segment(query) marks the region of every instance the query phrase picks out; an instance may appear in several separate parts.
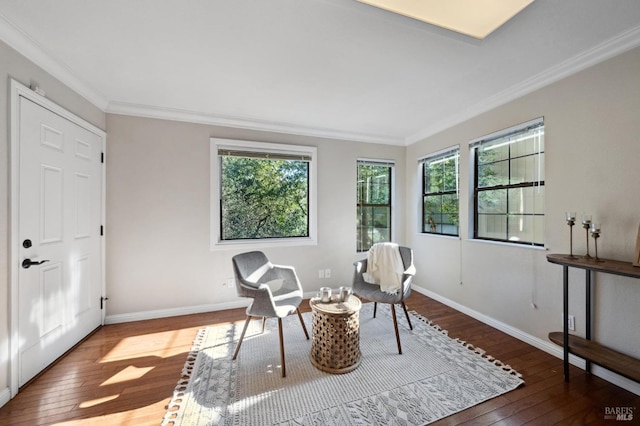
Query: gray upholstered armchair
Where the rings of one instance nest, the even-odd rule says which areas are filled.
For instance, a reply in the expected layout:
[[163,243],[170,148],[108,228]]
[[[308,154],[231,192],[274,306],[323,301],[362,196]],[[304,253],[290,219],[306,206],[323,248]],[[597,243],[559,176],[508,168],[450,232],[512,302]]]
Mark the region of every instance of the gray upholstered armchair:
[[252,317],[261,317],[263,321],[263,333],[265,320],[272,317],[278,318],[278,325],[282,371],[282,377],[286,377],[286,371],[282,325],[282,319],[296,311],[307,339],[310,338],[298,307],[303,299],[303,290],[293,267],[274,265],[267,258],[265,254],[259,251],[253,251],[234,256],[232,260],[238,296],[253,298],[251,305],[246,310],[247,318],[233,356],[234,361],[237,357],[246,331]]
[[400,255],[404,266],[404,271],[401,281],[401,288],[396,294],[392,294],[382,291],[379,285],[366,282],[363,274],[367,272],[368,260],[364,259],[354,263],[355,268],[352,285],[354,294],[370,301],[374,302],[374,311],[373,316],[375,319],[377,308],[377,303],[383,303],[390,304],[397,342],[398,352],[402,354],[401,344],[397,321],[396,317],[395,304],[401,304],[411,330],[413,329],[407,309],[404,301],[408,298],[411,293],[411,284],[413,280],[414,273],[413,268],[413,253],[411,249],[407,247],[399,246]]

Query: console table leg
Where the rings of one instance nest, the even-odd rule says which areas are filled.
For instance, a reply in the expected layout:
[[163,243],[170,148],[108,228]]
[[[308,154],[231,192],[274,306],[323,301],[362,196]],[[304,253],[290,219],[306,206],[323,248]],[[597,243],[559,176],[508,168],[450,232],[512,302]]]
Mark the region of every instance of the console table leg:
[[564,380],[569,383],[569,339],[568,326],[569,304],[568,267],[569,266],[563,266],[563,354]]
[[[585,313],[586,320],[585,329],[585,336],[586,340],[591,340],[592,328],[592,288],[591,281],[592,271],[587,269],[586,271],[585,292],[585,298],[586,302]],[[587,359],[585,362],[585,370],[587,373],[591,373],[591,361]]]

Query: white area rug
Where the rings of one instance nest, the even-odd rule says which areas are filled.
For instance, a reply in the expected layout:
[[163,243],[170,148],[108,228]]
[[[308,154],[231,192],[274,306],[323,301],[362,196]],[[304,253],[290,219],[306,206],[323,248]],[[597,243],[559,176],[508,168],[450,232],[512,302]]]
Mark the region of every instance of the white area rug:
[[[199,332],[162,425],[396,425],[424,425],[510,391],[525,383],[518,373],[469,345],[449,338],[445,331],[412,312],[413,331],[409,330],[406,320],[400,310],[398,317],[403,353],[398,355],[389,305],[378,305],[377,319],[372,318],[373,303],[363,304],[360,314],[360,343],[362,358],[360,366],[350,373],[338,375],[322,372],[312,365],[309,357],[312,340],[306,340],[297,316],[290,316],[283,320],[287,377],[281,377],[277,324],[276,320],[268,320],[266,333],[261,335],[261,320],[252,321],[236,361],[231,360],[243,323],[204,329]],[[302,315],[311,334],[311,312]]]

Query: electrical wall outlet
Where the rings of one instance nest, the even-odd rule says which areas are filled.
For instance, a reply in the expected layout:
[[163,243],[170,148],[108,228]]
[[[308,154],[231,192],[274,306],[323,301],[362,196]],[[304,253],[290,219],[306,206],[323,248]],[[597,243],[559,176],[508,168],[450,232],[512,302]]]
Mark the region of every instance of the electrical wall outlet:
[[331,276],[331,269],[325,269],[325,270],[324,274],[325,278],[330,278]]
[[324,269],[320,269],[319,271],[318,269],[318,278],[321,279],[325,278],[325,271]]
[[568,315],[568,329],[572,331],[575,331],[575,317],[572,315]]

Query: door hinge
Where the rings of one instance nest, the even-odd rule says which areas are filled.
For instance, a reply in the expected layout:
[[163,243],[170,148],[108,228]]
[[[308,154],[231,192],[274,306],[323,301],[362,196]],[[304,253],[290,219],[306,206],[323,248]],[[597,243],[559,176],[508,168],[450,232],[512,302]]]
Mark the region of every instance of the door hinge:
[[104,234],[104,228],[102,224],[100,227],[100,236],[103,236]]
[[100,302],[100,308],[101,310],[104,309],[104,302],[108,301],[110,299],[107,297],[103,297],[105,296],[101,297]]
[[104,152],[101,152],[101,163],[105,163],[104,162],[105,157]]

